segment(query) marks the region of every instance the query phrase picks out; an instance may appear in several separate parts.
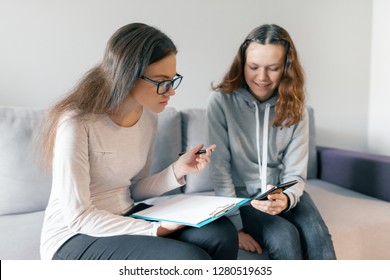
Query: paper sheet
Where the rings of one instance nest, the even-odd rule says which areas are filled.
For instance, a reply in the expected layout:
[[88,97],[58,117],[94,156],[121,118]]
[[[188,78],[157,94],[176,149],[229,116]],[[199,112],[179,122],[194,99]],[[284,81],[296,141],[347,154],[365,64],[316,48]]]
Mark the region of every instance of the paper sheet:
[[[151,220],[166,221],[194,226],[203,226],[205,221],[211,221],[237,208],[249,199],[243,198],[211,196],[189,195],[182,194],[184,195],[178,195],[171,198],[149,208],[135,213],[130,216]],[[219,212],[219,215],[213,215]],[[227,207],[229,206],[235,206],[233,207]]]

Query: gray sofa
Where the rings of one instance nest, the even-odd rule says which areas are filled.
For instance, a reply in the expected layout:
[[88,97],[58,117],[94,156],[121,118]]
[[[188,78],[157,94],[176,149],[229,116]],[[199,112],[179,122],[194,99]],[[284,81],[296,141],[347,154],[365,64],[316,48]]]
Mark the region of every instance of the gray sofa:
[[[308,172],[307,190],[314,200],[328,225],[332,235],[338,259],[390,259],[390,192],[389,188],[390,174],[390,157],[380,156],[328,148],[320,148],[315,145],[314,111],[310,109],[310,156]],[[34,158],[34,150],[32,144],[32,133],[42,115],[43,110],[24,108],[0,107],[0,259],[7,260],[39,259],[39,241],[44,212],[50,192],[51,177],[41,172]],[[189,109],[178,111],[173,108],[168,108],[159,115],[158,135],[155,147],[156,156],[153,163],[153,171],[157,172],[176,160],[179,152],[186,150],[200,143],[205,143],[206,119],[204,109]],[[174,195],[178,193],[206,193],[211,194],[213,190],[208,178],[208,169],[201,174],[188,176],[186,185],[165,195]],[[267,259],[267,254],[260,255],[239,251],[239,259]],[[156,198],[148,201],[152,203],[161,198]]]

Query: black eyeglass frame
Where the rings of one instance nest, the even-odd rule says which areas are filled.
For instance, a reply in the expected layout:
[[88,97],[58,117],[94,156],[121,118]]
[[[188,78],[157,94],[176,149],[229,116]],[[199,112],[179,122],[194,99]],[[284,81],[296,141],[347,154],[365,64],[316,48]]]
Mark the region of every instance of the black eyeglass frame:
[[[173,88],[173,90],[177,89],[179,85],[180,85],[183,78],[183,76],[177,73],[176,72],[175,78],[174,78],[170,80],[156,81],[149,78],[143,75],[140,78],[148,82],[155,84],[157,87],[156,92],[158,95],[162,95],[168,92],[171,87]],[[164,92],[159,93],[160,85],[169,82],[169,84],[167,84]],[[174,83],[178,80],[179,80],[178,84],[174,87]]]

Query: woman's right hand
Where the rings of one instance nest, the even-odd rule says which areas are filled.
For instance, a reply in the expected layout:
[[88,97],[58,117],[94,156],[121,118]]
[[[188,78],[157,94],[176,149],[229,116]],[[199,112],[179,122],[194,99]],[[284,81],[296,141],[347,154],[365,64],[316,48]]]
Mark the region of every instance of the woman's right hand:
[[168,235],[180,229],[185,227],[184,225],[176,224],[168,222],[161,222],[161,223],[158,229],[157,230],[157,236],[161,236],[160,237]]
[[262,249],[258,242],[252,238],[252,236],[248,234],[241,230],[239,231],[238,232],[239,244],[239,248],[246,251],[252,252],[256,252],[259,254],[263,253],[262,252]]

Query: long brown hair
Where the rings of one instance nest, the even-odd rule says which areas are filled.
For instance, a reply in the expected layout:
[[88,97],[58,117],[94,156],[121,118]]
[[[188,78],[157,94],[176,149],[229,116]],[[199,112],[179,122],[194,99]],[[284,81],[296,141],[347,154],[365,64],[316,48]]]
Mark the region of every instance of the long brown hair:
[[231,93],[235,90],[247,86],[244,75],[244,67],[246,60],[246,51],[250,43],[255,42],[262,44],[269,44],[282,45],[285,50],[285,59],[284,72],[278,90],[279,95],[276,103],[275,110],[276,116],[273,122],[275,126],[287,127],[295,124],[300,121],[302,117],[305,99],[304,90],[304,75],[302,67],[299,61],[297,52],[294,44],[288,32],[278,25],[272,24],[270,25],[262,25],[252,30],[240,47],[229,70],[225,75],[221,83],[216,86],[211,86],[215,90],[219,90],[225,93]]
[[44,169],[49,170],[51,166],[52,162],[54,144],[58,125],[61,117],[65,112],[71,111],[75,112],[74,118],[81,120],[88,115],[93,114],[99,114],[109,112],[115,112],[120,109],[123,102],[130,92],[138,78],[142,76],[147,66],[169,55],[177,53],[177,48],[169,37],[157,29],[142,23],[134,23],[123,26],[112,35],[107,44],[103,60],[84,75],[77,85],[70,91],[68,95],[53,105],[48,111],[42,123],[41,129],[39,131],[39,151],[42,156],[42,161]]

